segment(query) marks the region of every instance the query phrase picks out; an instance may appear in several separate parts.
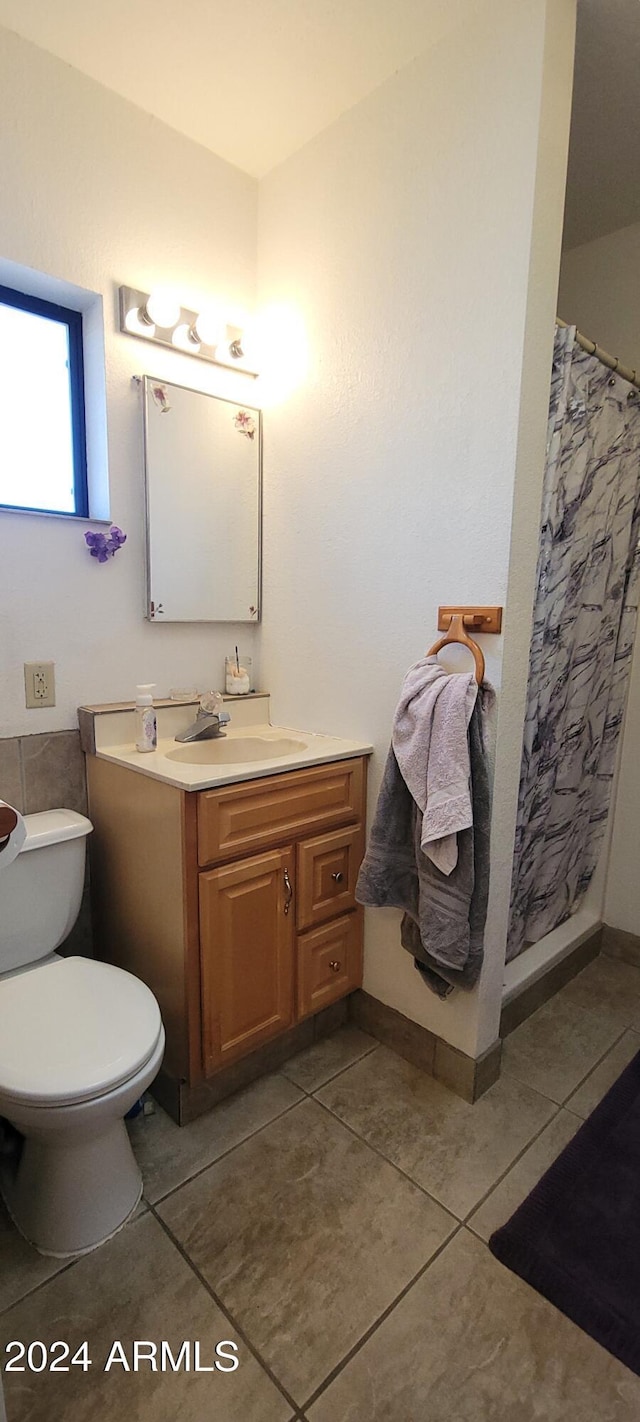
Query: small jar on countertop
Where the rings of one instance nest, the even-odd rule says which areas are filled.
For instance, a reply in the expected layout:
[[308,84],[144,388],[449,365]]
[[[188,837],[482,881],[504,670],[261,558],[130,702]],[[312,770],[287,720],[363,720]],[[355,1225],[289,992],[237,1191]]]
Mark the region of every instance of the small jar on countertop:
[[247,695],[253,690],[252,681],[252,658],[233,654],[235,655],[225,657],[225,690],[227,695]]

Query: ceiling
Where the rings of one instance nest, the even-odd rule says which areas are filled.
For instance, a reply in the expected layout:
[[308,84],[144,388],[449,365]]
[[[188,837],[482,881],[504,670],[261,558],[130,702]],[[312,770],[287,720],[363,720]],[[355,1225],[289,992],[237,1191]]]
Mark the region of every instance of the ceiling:
[[579,0],[574,91],[566,206],[564,244],[568,249],[640,220],[640,0]]
[[[469,16],[481,0],[191,0],[181,6],[174,0],[103,0],[102,5],[73,0],[0,0],[0,23],[47,50],[252,175],[262,176]],[[570,248],[640,219],[640,0],[579,0],[576,60],[564,242]]]
[[102,0],[0,0],[0,24],[42,47],[252,175],[261,176],[290,155],[402,67],[461,23],[475,9],[477,0],[187,0]]

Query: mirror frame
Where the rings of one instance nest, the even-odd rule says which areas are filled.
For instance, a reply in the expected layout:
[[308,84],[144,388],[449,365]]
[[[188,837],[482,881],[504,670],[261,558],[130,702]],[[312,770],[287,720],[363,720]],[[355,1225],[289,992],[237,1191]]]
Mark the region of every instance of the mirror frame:
[[[262,616],[262,558],[263,482],[263,447],[262,410],[246,403],[217,395],[145,373],[139,380],[142,393],[143,419],[145,528],[145,618],[153,625],[225,624],[232,625],[237,623],[252,626],[260,623]],[[239,619],[217,618],[166,619],[153,615],[151,608],[151,526],[150,522],[148,409],[149,387],[151,383],[188,391],[208,399],[214,399],[239,409],[246,408],[256,417],[258,438],[257,443],[258,476],[257,491],[258,500],[257,515],[257,608],[255,616]]]

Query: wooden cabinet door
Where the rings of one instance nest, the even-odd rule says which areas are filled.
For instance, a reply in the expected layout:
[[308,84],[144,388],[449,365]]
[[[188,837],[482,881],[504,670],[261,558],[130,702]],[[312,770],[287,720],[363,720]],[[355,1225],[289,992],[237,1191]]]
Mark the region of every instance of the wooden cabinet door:
[[359,824],[343,830],[331,831],[302,842],[297,848],[297,929],[304,930],[356,908],[355,892],[356,882],[364,851],[363,831]]
[[199,874],[204,1074],[208,1074],[241,1057],[291,1026],[294,1015],[294,954],[293,849],[288,848],[258,855]]
[[362,979],[363,911],[359,909],[298,936],[297,945],[297,1000],[298,1016],[302,1018],[320,1010],[361,985]]

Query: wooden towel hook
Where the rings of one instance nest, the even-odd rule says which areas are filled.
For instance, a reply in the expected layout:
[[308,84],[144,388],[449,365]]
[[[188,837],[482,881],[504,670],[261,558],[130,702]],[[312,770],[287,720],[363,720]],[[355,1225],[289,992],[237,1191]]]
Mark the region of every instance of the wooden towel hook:
[[465,626],[482,627],[483,620],[481,616],[473,614],[452,613],[448,628],[444,636],[437,641],[429,650],[427,655],[437,655],[447,644],[456,643],[466,646],[472,653],[474,660],[476,681],[480,687],[484,679],[485,671],[485,660],[481,648],[468,634]]

